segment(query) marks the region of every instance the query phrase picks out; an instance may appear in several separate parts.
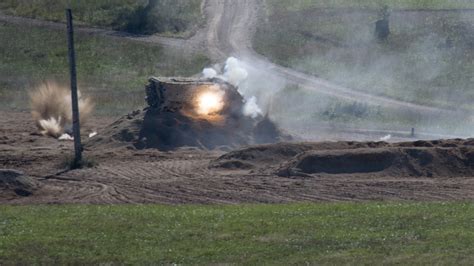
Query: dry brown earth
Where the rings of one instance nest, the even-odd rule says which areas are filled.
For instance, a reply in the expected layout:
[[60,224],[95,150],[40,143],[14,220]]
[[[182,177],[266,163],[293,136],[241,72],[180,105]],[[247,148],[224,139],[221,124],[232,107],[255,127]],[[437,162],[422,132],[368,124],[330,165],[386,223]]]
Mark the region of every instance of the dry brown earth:
[[[186,148],[170,152],[163,152],[156,150],[138,150],[127,146],[96,149],[89,145],[84,155],[98,165],[92,168],[60,173],[66,157],[72,155],[72,144],[33,134],[36,130],[29,114],[25,112],[0,112],[0,168],[23,171],[25,178],[13,182],[16,189],[23,184],[30,193],[16,193],[12,187],[0,182],[0,203],[16,204],[49,203],[226,203],[259,202],[272,203],[302,201],[356,201],[379,200],[474,200],[474,140],[425,141],[397,144],[374,142],[336,142],[279,144],[250,147],[228,153],[222,150],[208,151]],[[99,135],[104,126],[112,122],[112,118],[97,118],[90,123],[90,128],[98,129]],[[355,168],[350,164],[360,159],[365,162],[375,160],[366,168]],[[325,162],[322,167],[318,162]],[[380,167],[374,169],[370,165]]]

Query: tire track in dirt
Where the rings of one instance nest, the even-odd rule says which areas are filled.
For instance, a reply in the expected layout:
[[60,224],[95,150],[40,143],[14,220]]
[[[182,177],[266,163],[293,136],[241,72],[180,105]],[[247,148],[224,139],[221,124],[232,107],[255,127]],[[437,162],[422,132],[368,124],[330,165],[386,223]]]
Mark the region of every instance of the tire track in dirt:
[[[388,200],[465,200],[474,199],[474,179],[456,178],[434,180],[421,178],[415,181],[395,180],[388,178],[371,179],[347,177],[329,177],[299,180],[272,176],[229,174],[224,175],[211,171],[204,172],[202,168],[198,166],[196,172],[202,172],[201,176],[169,176],[168,171],[159,171],[167,168],[158,168],[152,163],[148,164],[140,163],[136,164],[132,161],[126,163],[133,169],[126,172],[112,171],[107,167],[72,171],[61,175],[61,180],[50,179],[43,183],[44,189],[39,191],[32,197],[12,200],[8,203],[111,203],[115,204],[124,203],[165,203],[169,204],[190,203],[214,203],[223,204],[249,202],[270,203],[276,203],[302,201],[317,202]],[[187,173],[191,170],[188,165],[173,165],[175,171]],[[140,167],[146,170],[136,170]]]
[[[0,115],[0,132],[7,132],[8,141],[4,144],[0,144],[0,168],[12,168],[23,171],[41,184],[40,188],[30,196],[13,198],[11,193],[0,194],[0,203],[17,204],[46,203],[162,203],[169,204],[192,203],[204,204],[215,203],[223,204],[246,203],[277,203],[301,201],[319,202],[389,200],[421,200],[425,201],[442,200],[474,200],[474,177],[427,177],[405,176],[392,177],[381,175],[314,175],[310,177],[300,177],[296,176],[284,177],[275,175],[273,163],[280,164],[278,159],[263,162],[255,161],[262,169],[249,170],[208,168],[210,162],[215,160],[224,152],[187,149],[170,152],[161,152],[157,150],[136,150],[123,147],[107,150],[86,150],[85,156],[98,163],[94,168],[75,170],[48,176],[61,171],[60,163],[68,153],[73,154],[72,143],[60,142],[51,138],[28,134],[24,128],[34,130],[33,123],[29,114],[11,112]],[[320,149],[340,149],[345,146],[337,143],[315,144]],[[99,129],[104,122],[99,119],[90,121]],[[472,146],[472,139],[464,142]],[[443,147],[443,141],[437,141]]]
[[[141,151],[132,151],[124,150],[119,158],[109,157],[100,158],[96,168],[70,171],[44,181],[43,188],[32,197],[28,198],[9,200],[9,203],[114,203],[165,203],[169,204],[190,203],[214,203],[223,204],[249,202],[274,203],[301,201],[320,202],[384,200],[464,200],[474,199],[474,178],[400,178],[380,177],[374,178],[347,176],[343,175],[306,178],[287,178],[271,175],[262,175],[239,171],[217,171],[206,167],[212,159],[217,158],[218,154],[210,154],[204,151],[194,151],[194,157],[202,157],[198,159],[185,158],[190,155],[178,152],[166,154],[164,158],[156,160],[156,156],[144,157]],[[129,159],[124,163],[124,157]],[[133,154],[142,154],[138,157]]]
[[[192,180],[202,178],[209,175],[207,168],[209,160],[195,159],[167,159],[169,160],[143,162],[134,160],[124,165],[117,165],[117,163],[105,163],[95,168],[89,169],[70,171],[49,179],[44,182],[46,186],[50,187],[47,192],[49,201],[57,199],[60,192],[62,201],[84,203],[121,203],[128,202],[139,203],[162,202],[168,203],[177,202],[189,202],[189,197],[204,203],[209,202],[206,196],[202,196],[202,190],[206,189],[200,185],[194,185]],[[230,203],[226,200],[216,198],[214,202],[225,203]],[[183,180],[190,183],[181,184]],[[182,194],[187,196],[179,196]]]

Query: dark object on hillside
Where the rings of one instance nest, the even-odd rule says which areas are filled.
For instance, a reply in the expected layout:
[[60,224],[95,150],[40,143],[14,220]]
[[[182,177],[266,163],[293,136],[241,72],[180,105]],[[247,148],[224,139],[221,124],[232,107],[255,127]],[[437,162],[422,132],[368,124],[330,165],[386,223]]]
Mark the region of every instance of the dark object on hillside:
[[180,32],[184,32],[191,27],[192,15],[187,14],[192,3],[192,1],[184,0],[163,1],[159,0],[148,0],[148,3],[139,4],[132,12],[127,11],[120,15],[115,22],[116,27],[115,28],[129,33],[143,35],[150,35],[155,33],[172,32],[178,33]]
[[387,39],[390,34],[389,21],[390,20],[383,18],[385,19],[378,20],[376,23],[375,34],[377,39],[382,41]]
[[[195,147],[203,149],[214,149],[222,146],[237,147],[253,144],[272,143],[290,139],[292,138],[282,133],[274,123],[267,117],[259,116],[255,118],[242,114],[245,102],[236,87],[220,79],[159,78],[152,77],[146,87],[146,100],[149,106],[143,111],[137,111],[122,118],[111,125],[100,134],[89,141],[88,145],[107,146],[111,147],[128,143],[137,149],[156,148],[160,150],[171,150],[181,147]],[[205,94],[217,95],[222,104],[217,111],[203,114],[199,112],[199,99]]]
[[19,196],[23,196],[24,197],[32,195],[33,193],[38,187],[37,183],[30,177],[24,175],[22,172],[10,169],[0,169],[0,193],[13,193]]
[[147,6],[140,6],[131,14],[126,17],[122,16],[118,19],[124,20],[129,22],[124,26],[123,30],[131,33],[138,34],[152,34],[153,30],[149,24],[149,19],[153,10],[157,6],[158,2],[157,0],[149,0]]
[[376,21],[375,26],[375,36],[378,40],[382,41],[386,40],[389,37],[390,33],[390,25],[389,21],[390,13],[388,9],[388,7],[384,7],[381,12],[381,16],[382,18]]

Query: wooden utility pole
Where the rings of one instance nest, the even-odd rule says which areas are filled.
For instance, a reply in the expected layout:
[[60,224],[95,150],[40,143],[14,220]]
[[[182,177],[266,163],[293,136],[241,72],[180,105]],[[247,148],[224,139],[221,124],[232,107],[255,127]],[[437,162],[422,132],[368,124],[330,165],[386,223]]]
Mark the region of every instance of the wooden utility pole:
[[74,42],[74,38],[73,23],[72,12],[69,7],[66,11],[67,25],[68,47],[68,53],[70,69],[71,96],[72,102],[73,131],[74,142],[75,154],[74,166],[78,166],[82,160],[82,149],[80,133],[80,127],[79,112],[78,99],[77,86],[76,67],[75,57]]

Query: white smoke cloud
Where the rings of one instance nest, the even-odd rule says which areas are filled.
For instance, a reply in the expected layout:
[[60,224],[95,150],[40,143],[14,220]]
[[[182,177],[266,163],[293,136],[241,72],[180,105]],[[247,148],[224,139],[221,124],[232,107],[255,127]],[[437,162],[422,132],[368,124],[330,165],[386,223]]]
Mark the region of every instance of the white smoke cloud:
[[231,57],[227,58],[225,67],[224,68],[225,71],[228,71],[229,69],[236,68],[241,66],[241,64],[240,60],[234,57]]
[[213,68],[203,68],[202,74],[204,78],[212,78],[216,77],[221,79],[231,84],[239,89],[239,93],[244,97],[245,103],[243,110],[243,114],[252,118],[256,118],[263,113],[262,110],[257,103],[257,97],[249,93],[244,93],[248,90],[241,90],[239,86],[243,84],[247,79],[249,77],[249,73],[246,68],[243,62],[238,59],[234,57],[230,57],[226,60],[222,75]]
[[380,138],[381,141],[388,141],[393,137],[391,136],[393,135],[389,134],[385,136]]
[[213,78],[217,76],[217,71],[215,69],[211,68],[204,68],[202,72],[203,77],[207,79],[208,78]]
[[261,109],[258,105],[257,103],[257,99],[254,95],[247,100],[246,101],[243,111],[244,115],[249,116],[253,118],[257,118],[258,116],[263,114],[262,110]]
[[[243,63],[238,59],[234,57],[229,57],[226,61],[223,77],[226,81],[235,86],[238,87],[248,78],[249,74]],[[243,114],[250,117],[255,118],[262,114],[262,110],[258,105],[256,96],[243,93],[243,91],[239,89],[239,91],[243,96],[245,100],[245,104],[243,110]]]
[[61,136],[59,136],[58,140],[63,141],[72,141],[75,139],[72,136],[66,133],[62,134]]
[[248,73],[241,62],[241,61],[234,57],[229,57],[226,61],[226,65],[225,63],[223,78],[228,82],[233,85],[237,87],[245,80],[247,79],[248,75]]

